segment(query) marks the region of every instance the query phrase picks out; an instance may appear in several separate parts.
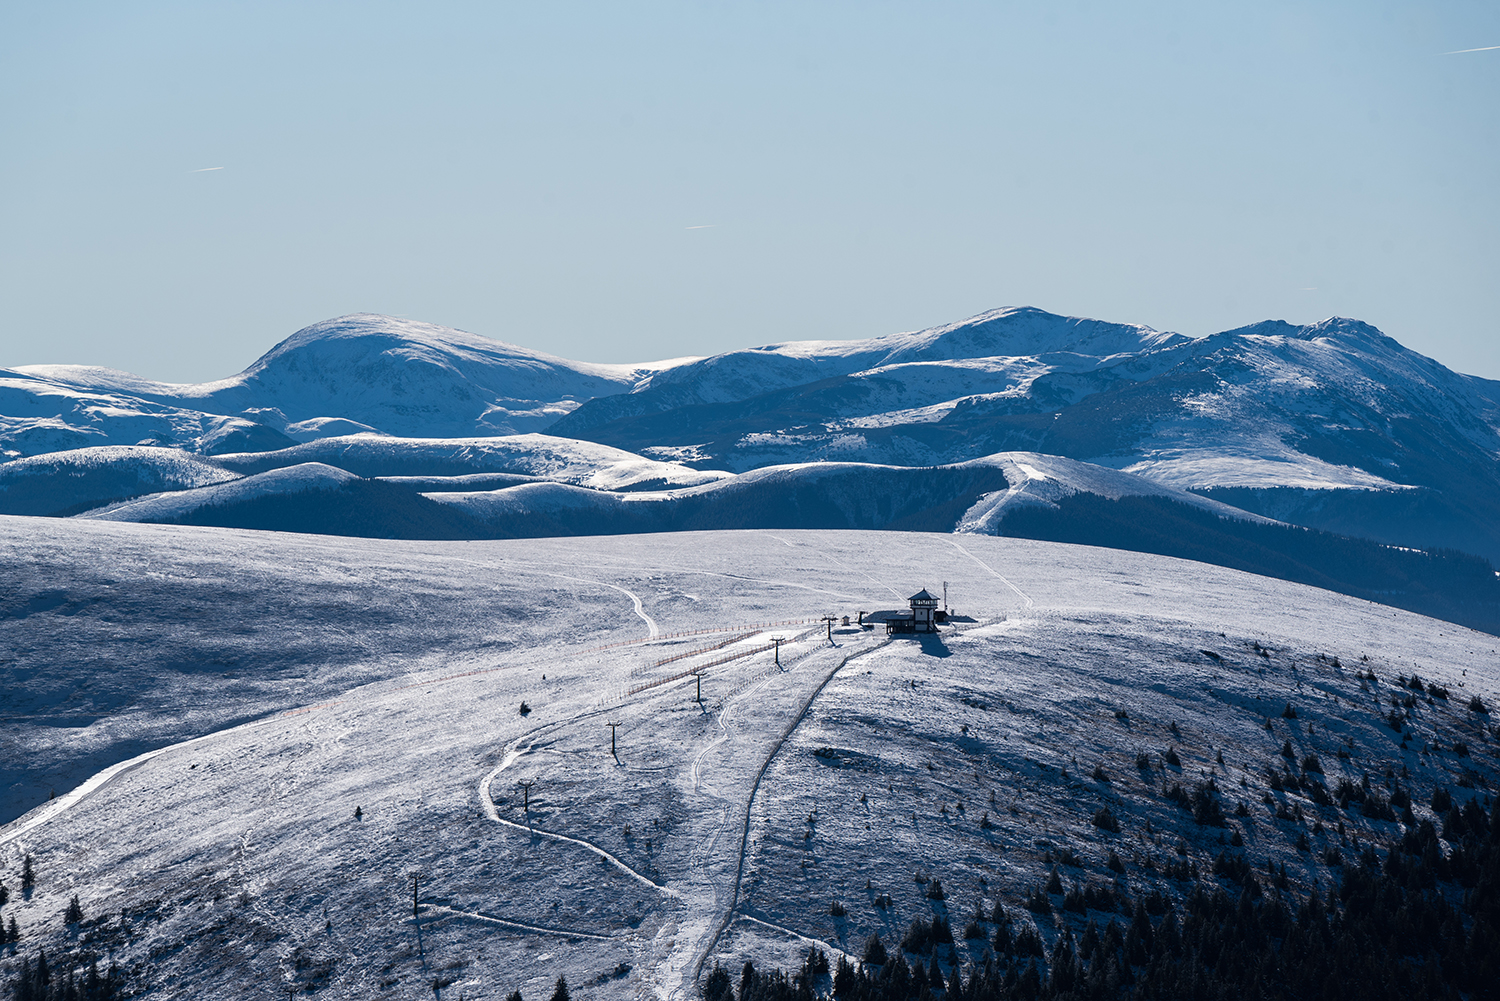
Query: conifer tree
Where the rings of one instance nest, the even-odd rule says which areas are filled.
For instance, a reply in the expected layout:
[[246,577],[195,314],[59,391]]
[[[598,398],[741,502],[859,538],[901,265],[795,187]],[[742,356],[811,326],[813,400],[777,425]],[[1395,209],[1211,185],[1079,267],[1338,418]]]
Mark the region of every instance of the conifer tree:
[[714,967],[705,982],[702,991],[705,1001],[734,1001],[732,980],[728,972],[716,961]]

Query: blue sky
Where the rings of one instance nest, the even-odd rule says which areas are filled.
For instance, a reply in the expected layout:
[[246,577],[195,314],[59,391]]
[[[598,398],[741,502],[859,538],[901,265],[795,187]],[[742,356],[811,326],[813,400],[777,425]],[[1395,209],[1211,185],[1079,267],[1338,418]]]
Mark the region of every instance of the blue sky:
[[1447,54],[1500,44],[1500,6],[1485,2],[1404,4],[850,3],[0,3],[0,366],[48,362],[102,364],[173,382],[228,376],[301,326],[348,311],[384,312],[437,322],[575,358],[617,362],[702,353],[795,338],[872,336],[949,321],[998,305],[1027,305],[1201,335],[1267,318],[1359,317],[1458,370],[1500,377],[1500,50]]

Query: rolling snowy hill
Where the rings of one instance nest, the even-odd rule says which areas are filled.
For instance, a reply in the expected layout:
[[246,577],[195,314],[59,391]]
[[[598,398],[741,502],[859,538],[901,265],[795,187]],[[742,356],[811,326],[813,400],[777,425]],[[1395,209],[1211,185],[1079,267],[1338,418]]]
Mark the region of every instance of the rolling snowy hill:
[[[145,495],[82,512],[78,518],[414,540],[527,538],[755,528],[892,530],[997,535],[1085,543],[1186,558],[1325,588],[1500,633],[1500,578],[1486,560],[1451,551],[1424,552],[1289,526],[1125,472],[1038,453],[1005,453],[948,466],[912,467],[826,462],[763,468],[736,475],[704,472],[630,455],[604,446],[542,436],[450,441],[356,437],[321,441],[271,453],[219,457],[211,461],[247,473],[242,479]],[[96,449],[67,454],[82,465]]]
[[[1024,970],[1033,935],[1041,966],[1140,912],[1161,932],[1216,890],[1242,901],[1325,898],[1366,851],[1393,858],[1426,821],[1434,853],[1460,850],[1452,805],[1483,807],[1500,781],[1490,707],[1500,689],[1495,638],[1324,591],[1162,557],[1011,539],[896,533],[766,531],[499,542],[399,543],[64,520],[0,518],[5,545],[24,540],[32,558],[0,565],[7,620],[4,827],[0,829],[0,876],[22,939],[2,962],[10,972],[43,947],[57,975],[91,956],[118,963],[144,997],[240,998],[252,989],[333,996],[546,997],[559,974],[583,997],[691,999],[713,964],[797,967],[810,944],[859,960],[871,935],[946,979],[994,958]],[[837,623],[945,583],[960,621],[933,638],[894,638]],[[953,935],[933,948],[912,935],[936,916]],[[28,857],[36,886],[16,890]],[[1010,924],[1002,953],[996,905]],[[63,921],[74,896],[83,920]]]

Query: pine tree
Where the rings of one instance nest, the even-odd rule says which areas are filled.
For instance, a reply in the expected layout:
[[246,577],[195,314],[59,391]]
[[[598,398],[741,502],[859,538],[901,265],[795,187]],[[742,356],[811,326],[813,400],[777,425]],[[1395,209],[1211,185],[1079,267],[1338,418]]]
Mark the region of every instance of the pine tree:
[[752,962],[748,960],[743,965],[741,973],[739,994],[740,998],[753,997],[757,979],[757,975]]
[[29,853],[24,856],[21,884],[21,888],[24,893],[29,891],[34,887],[35,879],[32,856]]
[[570,1001],[570,997],[567,983],[565,977],[560,975],[556,982],[551,1001]]
[[71,899],[64,916],[65,923],[71,925],[83,921],[84,917],[78,896],[74,895]]
[[706,980],[702,990],[705,1001],[734,1001],[732,980],[728,972],[716,961],[715,966]]
[[519,989],[515,989],[507,996],[506,1001],[523,1001],[521,993]]

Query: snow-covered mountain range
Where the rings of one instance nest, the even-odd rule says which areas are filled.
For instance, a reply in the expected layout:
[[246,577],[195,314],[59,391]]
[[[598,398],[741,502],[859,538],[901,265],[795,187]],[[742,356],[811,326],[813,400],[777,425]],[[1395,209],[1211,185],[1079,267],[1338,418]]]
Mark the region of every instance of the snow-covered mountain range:
[[[1500,383],[1454,373],[1359,321],[1336,319],[1301,327],[1273,321],[1196,339],[1139,326],[1065,317],[1027,308],[1008,308],[927,330],[856,341],[789,342],[702,358],[630,365],[576,363],[448,328],[371,315],[348,316],[303,329],[233,378],[199,385],[163,385],[118,372],[73,366],[35,366],[0,372],[1,512],[66,515],[159,491],[206,486],[225,473],[248,474],[305,461],[328,463],[366,478],[514,474],[609,490],[676,489],[761,469],[832,461],[911,467],[953,465],[1013,451],[1057,455],[1142,477],[1158,486],[1197,493],[1266,517],[1402,546],[1454,548],[1500,561]],[[973,505],[955,497],[953,525]],[[156,455],[163,448],[191,454],[168,460]],[[430,493],[453,493],[452,485],[428,483]]]

